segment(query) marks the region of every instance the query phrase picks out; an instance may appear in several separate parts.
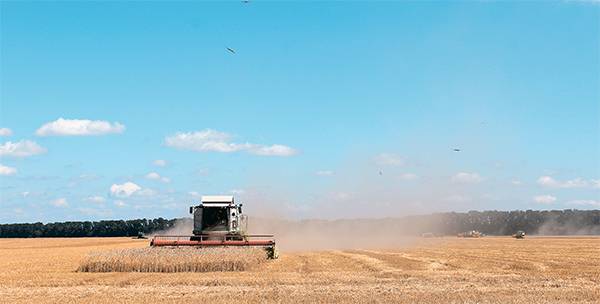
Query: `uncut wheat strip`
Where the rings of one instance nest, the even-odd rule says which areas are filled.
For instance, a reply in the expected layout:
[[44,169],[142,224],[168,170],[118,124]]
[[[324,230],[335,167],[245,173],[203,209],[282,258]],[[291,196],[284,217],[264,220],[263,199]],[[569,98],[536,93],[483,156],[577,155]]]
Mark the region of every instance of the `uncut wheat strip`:
[[182,248],[168,249],[144,248],[142,249],[125,249],[92,253],[84,259],[77,271],[86,272],[197,272],[220,271],[243,271],[266,260],[264,250],[256,248],[213,248],[200,250],[195,248]]

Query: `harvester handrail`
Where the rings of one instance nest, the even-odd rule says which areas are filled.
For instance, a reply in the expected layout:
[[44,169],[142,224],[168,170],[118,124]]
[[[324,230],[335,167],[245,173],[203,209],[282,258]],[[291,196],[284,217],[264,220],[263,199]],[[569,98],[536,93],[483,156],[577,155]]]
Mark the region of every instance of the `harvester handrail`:
[[188,237],[191,235],[155,235],[152,237]]

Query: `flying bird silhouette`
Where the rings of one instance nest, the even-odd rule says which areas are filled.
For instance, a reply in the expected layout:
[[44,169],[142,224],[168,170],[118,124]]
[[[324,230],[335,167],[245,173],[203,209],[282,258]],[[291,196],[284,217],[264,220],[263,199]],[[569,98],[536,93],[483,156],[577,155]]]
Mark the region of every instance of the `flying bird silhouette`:
[[380,175],[382,175],[382,171],[380,169],[379,174]]
[[460,152],[461,150],[462,149],[454,148],[453,151],[456,152]]
[[235,51],[235,50],[232,49],[228,47],[226,49],[233,54],[237,53]]
[[245,3],[246,3],[246,4],[250,2],[249,0],[243,0],[240,2]]

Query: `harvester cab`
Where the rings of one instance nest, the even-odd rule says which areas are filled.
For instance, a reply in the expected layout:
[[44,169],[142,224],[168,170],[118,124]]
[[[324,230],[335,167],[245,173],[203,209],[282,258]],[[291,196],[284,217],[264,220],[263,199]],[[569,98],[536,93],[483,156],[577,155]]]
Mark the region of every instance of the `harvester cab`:
[[242,204],[236,204],[233,196],[202,196],[200,204],[190,207],[190,212],[193,216],[193,226],[192,235],[155,235],[150,242],[151,247],[164,246],[169,246],[174,247],[183,246],[206,247],[226,247],[235,246],[264,247],[269,258],[277,258],[274,235],[251,235],[247,233],[247,216],[242,213]]
[[242,214],[242,204],[235,204],[233,196],[203,196],[200,205],[190,207],[190,214],[193,214],[193,221],[194,225],[193,232],[194,235],[224,234],[237,235],[241,237],[246,234],[247,228],[247,216]]

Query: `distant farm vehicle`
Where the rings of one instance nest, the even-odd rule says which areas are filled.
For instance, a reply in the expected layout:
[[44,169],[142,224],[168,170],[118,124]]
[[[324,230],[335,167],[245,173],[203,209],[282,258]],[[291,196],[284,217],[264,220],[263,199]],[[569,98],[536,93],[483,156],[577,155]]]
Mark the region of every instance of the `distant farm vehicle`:
[[518,231],[514,234],[513,235],[514,238],[519,239],[523,239],[525,237],[526,233],[524,231],[520,230]]
[[463,232],[458,234],[457,237],[466,238],[480,238],[484,236],[486,236],[480,232],[476,230],[470,230],[472,231]]
[[147,239],[147,237],[142,233],[144,232],[138,232],[138,235],[132,238],[137,239]]

